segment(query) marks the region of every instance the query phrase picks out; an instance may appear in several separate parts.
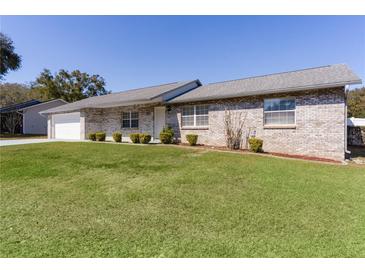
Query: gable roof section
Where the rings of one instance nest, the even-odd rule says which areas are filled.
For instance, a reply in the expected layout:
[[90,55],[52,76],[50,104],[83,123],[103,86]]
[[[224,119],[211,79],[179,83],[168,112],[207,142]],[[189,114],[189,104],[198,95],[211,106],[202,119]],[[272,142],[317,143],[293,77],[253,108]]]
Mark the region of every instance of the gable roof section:
[[38,107],[42,105],[42,106],[58,101],[64,104],[68,104],[67,103],[65,100],[61,99],[53,99],[45,101],[44,101],[34,105],[24,107],[19,110],[24,110],[29,109],[34,107]]
[[202,86],[169,101],[173,103],[197,101],[219,99],[268,94],[314,89],[342,86],[353,84],[361,84],[361,79],[356,75],[344,64],[338,64],[294,71],[247,78],[236,80],[214,83]]
[[16,104],[11,105],[0,108],[0,113],[8,113],[16,111],[19,111],[27,107],[33,106],[38,104],[42,103],[41,101],[34,99],[27,101]]
[[[179,95],[201,85],[200,80],[195,80],[191,81],[186,81],[170,83],[161,85],[142,88],[108,94],[109,95],[96,96],[88,98],[51,109],[41,112],[45,114],[50,113],[54,113],[74,111],[87,108],[101,108],[119,106],[137,104],[142,104],[158,102],[162,102],[166,100]],[[174,95],[169,97],[169,94]]]

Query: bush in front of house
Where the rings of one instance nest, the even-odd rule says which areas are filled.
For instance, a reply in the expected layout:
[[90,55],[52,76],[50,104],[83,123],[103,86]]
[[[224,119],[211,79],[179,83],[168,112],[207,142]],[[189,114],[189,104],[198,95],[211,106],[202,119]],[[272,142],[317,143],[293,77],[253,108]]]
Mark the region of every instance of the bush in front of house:
[[161,143],[166,144],[171,144],[173,141],[174,134],[174,130],[169,126],[168,127],[164,127],[160,134],[160,139]]
[[95,133],[96,141],[105,141],[106,137],[106,133],[104,132],[97,132]]
[[88,135],[88,139],[92,141],[96,141],[96,134],[94,133],[89,133]]
[[139,134],[140,143],[144,144],[148,144],[151,140],[151,135],[147,134]]
[[138,133],[133,133],[129,135],[130,139],[131,139],[132,143],[140,143],[140,134]]
[[263,144],[263,140],[258,138],[252,137],[253,138],[249,138],[249,140],[250,150],[257,153],[258,152],[263,152],[263,148],[262,150]]
[[117,142],[121,142],[122,138],[122,133],[118,131],[114,132],[113,132],[112,136],[114,141]]
[[187,140],[191,146],[195,146],[197,144],[198,136],[199,135],[193,134],[190,134],[186,135],[186,138]]
[[160,139],[161,143],[166,144],[171,144],[172,142],[172,137],[170,133],[162,132],[160,134]]

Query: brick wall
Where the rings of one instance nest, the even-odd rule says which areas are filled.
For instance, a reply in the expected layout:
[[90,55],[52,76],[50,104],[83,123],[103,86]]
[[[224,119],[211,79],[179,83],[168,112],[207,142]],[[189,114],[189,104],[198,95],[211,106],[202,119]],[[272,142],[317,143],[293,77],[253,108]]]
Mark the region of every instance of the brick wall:
[[[134,133],[147,133],[153,135],[153,116],[154,110],[153,105],[137,105],[135,106],[117,107],[102,109],[88,109],[83,111],[85,118],[85,137],[87,137],[87,134],[91,132],[102,131],[106,132],[107,139],[111,139],[114,131],[122,131],[123,140],[128,140],[129,134]],[[130,129],[126,129],[122,128],[122,113],[130,111],[139,113],[139,128]]]
[[[179,140],[186,142],[186,134],[199,134],[198,142],[206,145],[225,146],[224,113],[228,105],[236,111],[244,113],[246,117],[245,128],[245,135],[251,134],[263,139],[265,151],[327,158],[338,160],[344,160],[345,130],[344,132],[345,102],[343,87],[323,90],[305,91],[296,93],[250,97],[235,99],[193,103],[197,104],[209,104],[209,128],[201,130],[193,129],[186,130],[181,128],[181,112],[182,104],[171,105],[170,110],[166,114],[166,123],[172,126]],[[123,136],[127,137],[130,133],[141,132],[148,133],[153,136],[153,119],[154,105],[142,105],[138,106],[118,107],[106,109],[89,109],[81,111],[81,115],[84,119],[85,138],[89,132],[106,131],[108,140],[112,137],[112,133],[118,130],[122,131]],[[295,97],[296,103],[296,128],[264,128],[263,117],[263,103],[265,98],[289,97]],[[121,129],[123,111],[139,111],[139,129]],[[243,147],[247,147],[243,138]]]
[[[228,105],[237,111],[244,112],[246,117],[245,130],[245,135],[249,132],[264,140],[264,151],[273,152],[320,157],[338,160],[344,160],[345,133],[344,130],[345,105],[344,88],[335,88],[333,89],[318,90],[286,94],[250,97],[236,99],[193,103],[196,104],[209,104],[209,128],[204,130],[193,129],[185,130],[181,128],[181,107],[184,105],[172,105],[171,110],[167,112],[167,123],[173,127],[177,136],[182,142],[186,142],[186,134],[199,134],[198,142],[206,145],[225,146],[224,113]],[[265,98],[289,97],[288,96],[296,98],[296,128],[264,128],[263,117],[263,103]],[[245,140],[243,140],[243,145],[245,148]]]

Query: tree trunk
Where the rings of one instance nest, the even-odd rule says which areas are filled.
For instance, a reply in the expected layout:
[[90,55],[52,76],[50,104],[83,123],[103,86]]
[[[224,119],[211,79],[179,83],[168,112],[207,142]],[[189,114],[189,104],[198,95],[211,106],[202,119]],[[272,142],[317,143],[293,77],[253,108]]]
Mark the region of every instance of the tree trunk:
[[7,113],[5,116],[4,122],[5,126],[7,129],[11,134],[15,134],[16,128],[21,125],[22,119],[22,115],[16,112],[10,112],[12,113]]

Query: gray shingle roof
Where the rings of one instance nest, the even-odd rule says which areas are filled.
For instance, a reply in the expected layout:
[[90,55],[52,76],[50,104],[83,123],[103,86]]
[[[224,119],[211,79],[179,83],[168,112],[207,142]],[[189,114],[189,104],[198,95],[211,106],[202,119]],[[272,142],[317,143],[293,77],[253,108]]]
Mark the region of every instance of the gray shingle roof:
[[31,99],[31,100],[23,102],[16,104],[11,105],[0,108],[0,113],[7,113],[11,112],[18,111],[24,108],[35,105],[42,103],[41,101],[35,99]]
[[161,95],[162,97],[164,94],[172,91],[196,81],[196,80],[193,81],[186,81],[170,83],[161,85],[142,88],[119,92],[113,93],[107,95],[99,96],[95,96],[61,106],[44,111],[41,113],[53,113],[74,111],[86,108],[97,108],[117,106],[123,105],[134,104],[140,104],[156,102],[162,101]]
[[302,90],[323,88],[328,87],[342,86],[350,84],[361,84],[361,79],[350,70],[346,64],[338,64],[313,68],[294,71],[247,78],[243,79],[214,83],[202,86],[169,101],[172,103],[196,101],[205,100],[229,98],[244,96],[269,94]]

